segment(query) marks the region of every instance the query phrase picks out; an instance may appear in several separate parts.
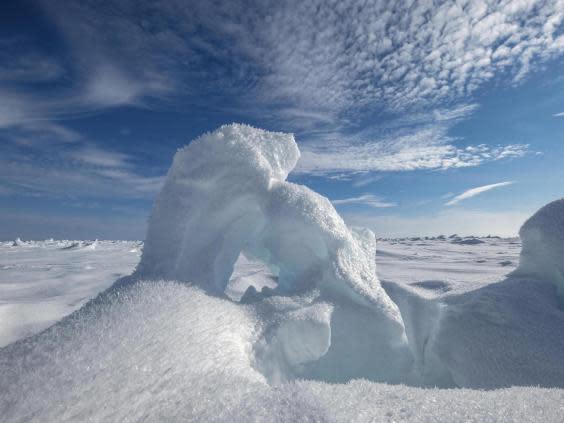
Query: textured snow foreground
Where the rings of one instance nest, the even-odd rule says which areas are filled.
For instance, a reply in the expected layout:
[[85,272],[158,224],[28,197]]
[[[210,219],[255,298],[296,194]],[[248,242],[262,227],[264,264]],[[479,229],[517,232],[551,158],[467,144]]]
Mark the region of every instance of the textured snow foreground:
[[[233,124],[198,139],[177,153],[166,183],[155,204],[142,257],[137,270],[49,329],[0,349],[0,414],[5,421],[163,420],[240,421],[401,421],[561,421],[564,409],[564,351],[564,313],[561,300],[564,254],[564,199],[546,206],[524,225],[521,234],[524,243],[520,266],[504,280],[472,290],[437,296],[425,295],[424,290],[449,287],[432,281],[411,285],[376,278],[374,235],[370,231],[348,229],[328,200],[308,189],[285,181],[300,155],[293,137]],[[271,277],[248,286],[231,277],[237,261],[249,257],[269,267]]]

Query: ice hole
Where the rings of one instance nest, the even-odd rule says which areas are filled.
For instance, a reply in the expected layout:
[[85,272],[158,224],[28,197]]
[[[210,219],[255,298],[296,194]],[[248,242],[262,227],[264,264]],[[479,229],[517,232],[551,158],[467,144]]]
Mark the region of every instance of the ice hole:
[[276,269],[272,269],[263,261],[256,257],[252,257],[250,253],[241,252],[238,257],[228,284],[224,292],[232,301],[239,302],[247,290],[252,286],[257,292],[261,292],[264,288],[275,289],[278,284],[278,278]]

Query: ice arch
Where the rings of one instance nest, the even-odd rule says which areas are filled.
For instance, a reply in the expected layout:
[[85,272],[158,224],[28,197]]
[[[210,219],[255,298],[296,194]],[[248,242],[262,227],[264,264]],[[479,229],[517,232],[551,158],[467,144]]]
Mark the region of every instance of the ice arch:
[[[274,305],[269,313],[277,316],[278,326],[265,331],[266,352],[268,367],[298,366],[304,372],[304,362],[313,362],[324,355],[326,359],[308,370],[312,375],[333,371],[333,381],[370,374],[371,367],[377,380],[383,368],[389,374],[396,360],[403,367],[410,364],[411,358],[399,309],[382,288],[376,276],[374,234],[368,230],[354,231],[348,228],[328,199],[303,186],[287,182],[286,178],[301,155],[291,134],[269,132],[244,125],[231,124],[198,138],[177,152],[163,188],[157,199],[151,216],[143,254],[135,276],[144,279],[168,279],[194,283],[213,295],[223,295],[239,253],[249,251],[269,265],[278,275],[277,294],[287,297],[317,292],[315,300],[302,308],[309,311],[287,312]],[[289,339],[299,349],[313,338],[320,341],[300,353],[290,348]],[[350,351],[350,345],[362,342],[365,347]],[[340,363],[344,353],[350,365]],[[270,307],[264,304],[256,309],[264,311]],[[280,348],[273,352],[271,346],[279,344]],[[315,333],[305,327],[318,329]],[[336,305],[325,307],[320,303]],[[381,378],[391,380],[388,374]],[[271,361],[287,361],[282,364]]]
[[280,291],[289,294],[301,292],[310,288],[318,288],[331,296],[347,296],[350,300],[378,310],[392,322],[402,326],[399,310],[380,286],[375,270],[375,238],[370,230],[353,231],[348,228],[328,199],[303,186],[287,182],[286,177],[296,164],[300,154],[292,135],[265,131],[245,125],[233,124],[223,126],[213,133],[205,134],[177,152],[163,188],[157,199],[151,216],[143,254],[137,274],[145,278],[160,278],[191,282],[199,285],[209,292],[220,294],[224,292],[238,255],[243,249],[249,249],[278,271]]

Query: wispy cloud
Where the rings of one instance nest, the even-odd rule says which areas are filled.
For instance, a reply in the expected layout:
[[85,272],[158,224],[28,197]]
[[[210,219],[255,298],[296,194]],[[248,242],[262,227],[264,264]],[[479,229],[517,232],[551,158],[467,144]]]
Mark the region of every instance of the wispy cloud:
[[352,186],[356,188],[359,188],[373,183],[378,181],[382,179],[382,175],[364,175],[352,182]]
[[376,208],[388,208],[397,206],[397,204],[385,201],[376,196],[372,194],[365,194],[360,196],[351,198],[332,200],[333,205],[362,205],[371,207]]
[[296,172],[323,175],[342,172],[376,171],[387,172],[435,169],[443,170],[447,169],[477,166],[483,163],[505,159],[523,157],[528,151],[528,145],[518,144],[492,146],[484,144],[462,147],[457,147],[454,143],[458,140],[448,135],[449,125],[439,124],[427,124],[414,127],[407,130],[396,130],[390,134],[377,136],[364,140],[342,138],[338,140],[327,140],[305,144],[302,148],[302,154]]
[[95,146],[84,146],[77,150],[69,152],[68,155],[70,159],[79,161],[86,164],[102,167],[122,167],[126,166],[128,155],[118,152],[101,149]]
[[58,61],[42,52],[35,50],[22,39],[0,39],[0,62],[2,65],[0,68],[0,83],[14,83],[34,81],[37,82],[46,82],[55,80],[63,76],[65,72],[63,67]]
[[[0,80],[18,83],[0,87],[0,128],[16,129],[92,111],[121,106],[147,107],[162,101],[206,105],[209,109],[247,110],[249,114],[261,110],[285,130],[304,130],[310,139],[302,145],[303,154],[298,171],[321,175],[342,172],[387,171],[460,168],[525,155],[528,147],[522,144],[461,146],[449,134],[453,124],[471,115],[478,106],[471,102],[473,92],[502,75],[516,85],[548,60],[564,53],[562,0],[502,0],[462,3],[369,1],[360,6],[354,0],[344,0],[335,8],[322,0],[281,2],[252,0],[248,2],[194,1],[188,5],[177,1],[137,1],[45,0],[40,3],[68,51],[57,53],[38,52],[21,46],[20,40],[3,40],[1,46],[10,59],[0,70]],[[103,166],[112,158],[77,151],[73,152],[83,164]],[[366,124],[389,114],[402,117],[384,125]],[[38,82],[45,83],[45,89],[32,90]],[[359,126],[368,126],[369,131],[358,132]],[[33,139],[20,137],[22,144]]]
[[552,116],[556,117],[564,117],[564,112],[560,112],[562,113],[557,113]]
[[134,157],[128,154],[103,147],[73,130],[61,125],[46,121],[39,121],[7,129],[0,129],[0,136],[3,142],[0,158],[0,185],[4,187],[3,195],[34,196],[41,196],[59,198],[65,197],[124,198],[142,198],[151,199],[160,188],[164,180],[164,170],[155,171],[154,166],[147,165],[140,169],[135,164]]
[[454,205],[464,200],[474,197],[478,195],[496,188],[511,185],[515,182],[512,181],[503,182],[482,186],[473,188],[466,191],[456,196],[451,200],[444,205],[450,206]]

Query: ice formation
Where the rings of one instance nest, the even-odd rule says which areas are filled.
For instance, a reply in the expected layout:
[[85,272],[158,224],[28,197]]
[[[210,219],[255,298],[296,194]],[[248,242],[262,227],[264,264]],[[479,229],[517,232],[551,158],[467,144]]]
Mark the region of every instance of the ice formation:
[[555,285],[562,303],[564,304],[564,199],[559,199],[544,206],[525,222],[520,231],[520,236],[522,240],[522,249],[519,266],[514,274],[518,275],[530,276],[540,281],[546,281]]
[[401,326],[401,319],[398,309],[389,299],[377,280],[375,266],[375,236],[368,230],[353,232],[347,227],[328,199],[303,186],[284,181],[299,159],[299,151],[292,135],[269,132],[243,125],[234,124],[224,126],[195,140],[176,154],[164,187],[159,195],[149,222],[149,229],[137,275],[144,278],[161,278],[196,283],[207,291],[222,294],[225,290],[239,254],[245,250],[262,259],[277,272],[278,290],[286,294],[299,293],[315,287],[332,295],[349,297],[353,301],[380,311],[385,317]]
[[[277,362],[264,364],[274,378],[281,374],[303,373],[303,362],[314,362],[324,356],[329,360],[323,367],[338,369],[333,378],[340,380],[358,376],[358,372],[344,364],[335,365],[352,341],[368,337],[365,350],[359,348],[349,352],[356,361],[353,365],[373,369],[375,378],[384,371],[408,365],[411,357],[406,341],[402,319],[397,306],[390,300],[377,279],[375,265],[375,236],[370,230],[353,231],[348,228],[329,200],[303,186],[287,182],[286,177],[297,163],[299,151],[292,135],[265,131],[244,125],[233,124],[224,126],[195,140],[176,154],[164,186],[156,201],[151,218],[142,258],[136,273],[138,279],[168,279],[193,283],[210,293],[223,296],[237,259],[243,251],[263,260],[277,276],[276,294],[290,297],[319,291],[312,302],[325,301],[338,304],[333,317],[327,311],[322,319],[318,318],[317,307],[311,304],[298,312],[281,313],[274,307],[270,314],[283,315],[279,329],[264,331],[272,344],[280,344],[280,352],[265,354]],[[292,329],[295,336],[313,325],[319,329],[321,345],[313,346],[299,358],[287,345]],[[342,334],[333,343],[330,339],[331,328],[342,328]],[[362,323],[360,317],[371,329],[363,333],[356,328]],[[291,371],[273,370],[273,366],[292,367]],[[317,373],[325,371],[309,368],[309,372]],[[375,354],[385,358],[381,361],[374,359]]]
[[23,241],[18,237],[19,238],[15,238],[17,239],[13,241],[12,246],[17,247],[17,246],[21,246],[25,245],[25,242]]

